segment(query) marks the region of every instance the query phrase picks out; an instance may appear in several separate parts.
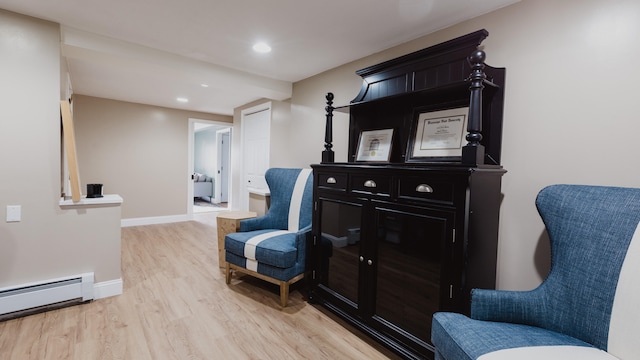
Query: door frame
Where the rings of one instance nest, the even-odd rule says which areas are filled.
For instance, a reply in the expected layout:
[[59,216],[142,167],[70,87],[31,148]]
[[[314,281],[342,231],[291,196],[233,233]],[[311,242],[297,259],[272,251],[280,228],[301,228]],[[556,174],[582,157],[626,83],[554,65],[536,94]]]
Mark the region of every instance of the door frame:
[[[233,127],[233,123],[200,119],[196,118],[188,118],[188,139],[187,143],[188,151],[188,162],[186,178],[187,184],[187,196],[186,200],[187,208],[187,218],[192,219],[194,215],[193,208],[193,182],[192,175],[194,172],[194,161],[195,153],[194,155],[195,135],[195,124],[199,123],[211,125],[216,125],[231,128]],[[229,200],[227,209],[231,208],[232,199],[231,186],[231,170],[232,164],[230,164],[229,175]]]
[[[221,129],[216,131],[217,161],[217,171],[214,176],[216,185],[218,185],[214,194],[214,203],[221,203],[222,191],[222,178],[226,173],[227,183],[226,195],[228,206],[231,198],[231,171],[231,153],[232,127],[227,127],[229,128]],[[221,166],[225,160],[223,157],[223,148],[227,147],[227,157],[226,162],[227,168],[222,168]],[[228,139],[228,143],[223,145],[223,138],[225,134]]]

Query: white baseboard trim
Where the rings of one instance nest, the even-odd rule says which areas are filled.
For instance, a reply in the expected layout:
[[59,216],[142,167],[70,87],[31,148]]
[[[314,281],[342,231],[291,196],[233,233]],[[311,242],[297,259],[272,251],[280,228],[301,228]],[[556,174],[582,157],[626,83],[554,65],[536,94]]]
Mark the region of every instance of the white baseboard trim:
[[162,224],[167,223],[182,222],[192,220],[192,215],[191,217],[186,214],[181,215],[165,216],[156,217],[134,218],[125,219],[121,219],[121,227],[138,226],[145,225]]
[[94,300],[120,295],[123,293],[123,282],[122,278],[113,280],[97,283],[94,284]]

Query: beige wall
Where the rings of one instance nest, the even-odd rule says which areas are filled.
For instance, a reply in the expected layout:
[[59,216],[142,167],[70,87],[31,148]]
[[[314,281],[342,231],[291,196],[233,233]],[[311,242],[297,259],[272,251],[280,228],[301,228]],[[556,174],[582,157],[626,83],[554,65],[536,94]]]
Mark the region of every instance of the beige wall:
[[[96,208],[62,208],[59,204],[61,186],[60,98],[65,86],[61,86],[60,39],[59,25],[0,10],[0,98],[2,102],[0,109],[0,182],[0,214],[0,288],[94,271],[96,282],[120,280],[120,207],[115,205]],[[5,222],[6,205],[21,205],[22,220],[18,222]]]
[[186,111],[98,98],[74,94],[74,116],[81,183],[81,189],[86,193],[86,183],[104,183],[104,193],[117,194],[123,197],[122,218],[129,219],[183,215],[187,213],[188,184],[190,177],[188,159],[188,134],[189,118],[232,123],[232,118],[228,116]]
[[[546,274],[549,264],[547,239],[534,205],[536,193],[546,185],[556,183],[578,183],[640,187],[640,169],[634,144],[640,131],[637,106],[639,76],[636,71],[640,50],[636,37],[640,32],[640,2],[633,0],[602,1],[596,0],[525,0],[516,4],[294,84],[291,106],[292,147],[299,150],[290,154],[288,163],[300,166],[320,160],[323,142],[324,110],[324,94],[329,91],[335,92],[335,104],[345,104],[355,97],[360,88],[361,80],[353,71],[483,28],[491,34],[484,43],[489,65],[507,68],[503,145],[503,165],[508,171],[503,180],[503,200],[501,212],[498,285],[505,289],[528,289],[537,285]],[[347,117],[334,118],[334,132],[336,160],[345,161],[347,149]]]

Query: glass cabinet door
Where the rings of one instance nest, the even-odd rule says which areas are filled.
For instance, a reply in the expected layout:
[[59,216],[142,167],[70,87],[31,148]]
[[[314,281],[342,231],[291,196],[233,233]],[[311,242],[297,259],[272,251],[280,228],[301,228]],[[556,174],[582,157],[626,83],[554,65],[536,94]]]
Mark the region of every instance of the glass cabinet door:
[[443,279],[442,263],[447,263],[445,256],[453,235],[453,213],[444,211],[414,210],[410,212],[393,209],[375,208],[375,220],[376,254],[372,257],[376,262],[372,270],[376,272],[374,287],[374,299],[373,316],[374,322],[384,326],[389,323],[419,339],[419,343],[430,344],[432,314],[440,309],[441,299],[448,296],[448,279]]
[[317,247],[320,254],[316,274],[320,287],[340,298],[353,307],[358,308],[359,292],[359,275],[360,237],[362,218],[362,205],[324,199],[319,201],[320,211],[320,234]]

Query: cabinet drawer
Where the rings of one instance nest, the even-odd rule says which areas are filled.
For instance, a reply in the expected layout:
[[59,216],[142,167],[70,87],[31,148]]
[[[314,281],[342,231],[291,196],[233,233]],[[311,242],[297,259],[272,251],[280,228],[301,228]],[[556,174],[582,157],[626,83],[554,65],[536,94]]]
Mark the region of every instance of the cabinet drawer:
[[337,190],[346,191],[347,179],[347,175],[345,174],[318,173],[318,179],[319,183],[317,184],[319,188],[332,189]]
[[389,196],[391,192],[391,181],[390,177],[371,174],[371,175],[364,174],[362,175],[357,175],[353,174],[351,178],[351,190],[354,192],[368,193],[372,194],[383,195]]
[[452,204],[454,199],[454,183],[436,179],[431,179],[427,177],[407,177],[398,180],[398,194],[399,198],[410,199],[414,199],[447,203]]

